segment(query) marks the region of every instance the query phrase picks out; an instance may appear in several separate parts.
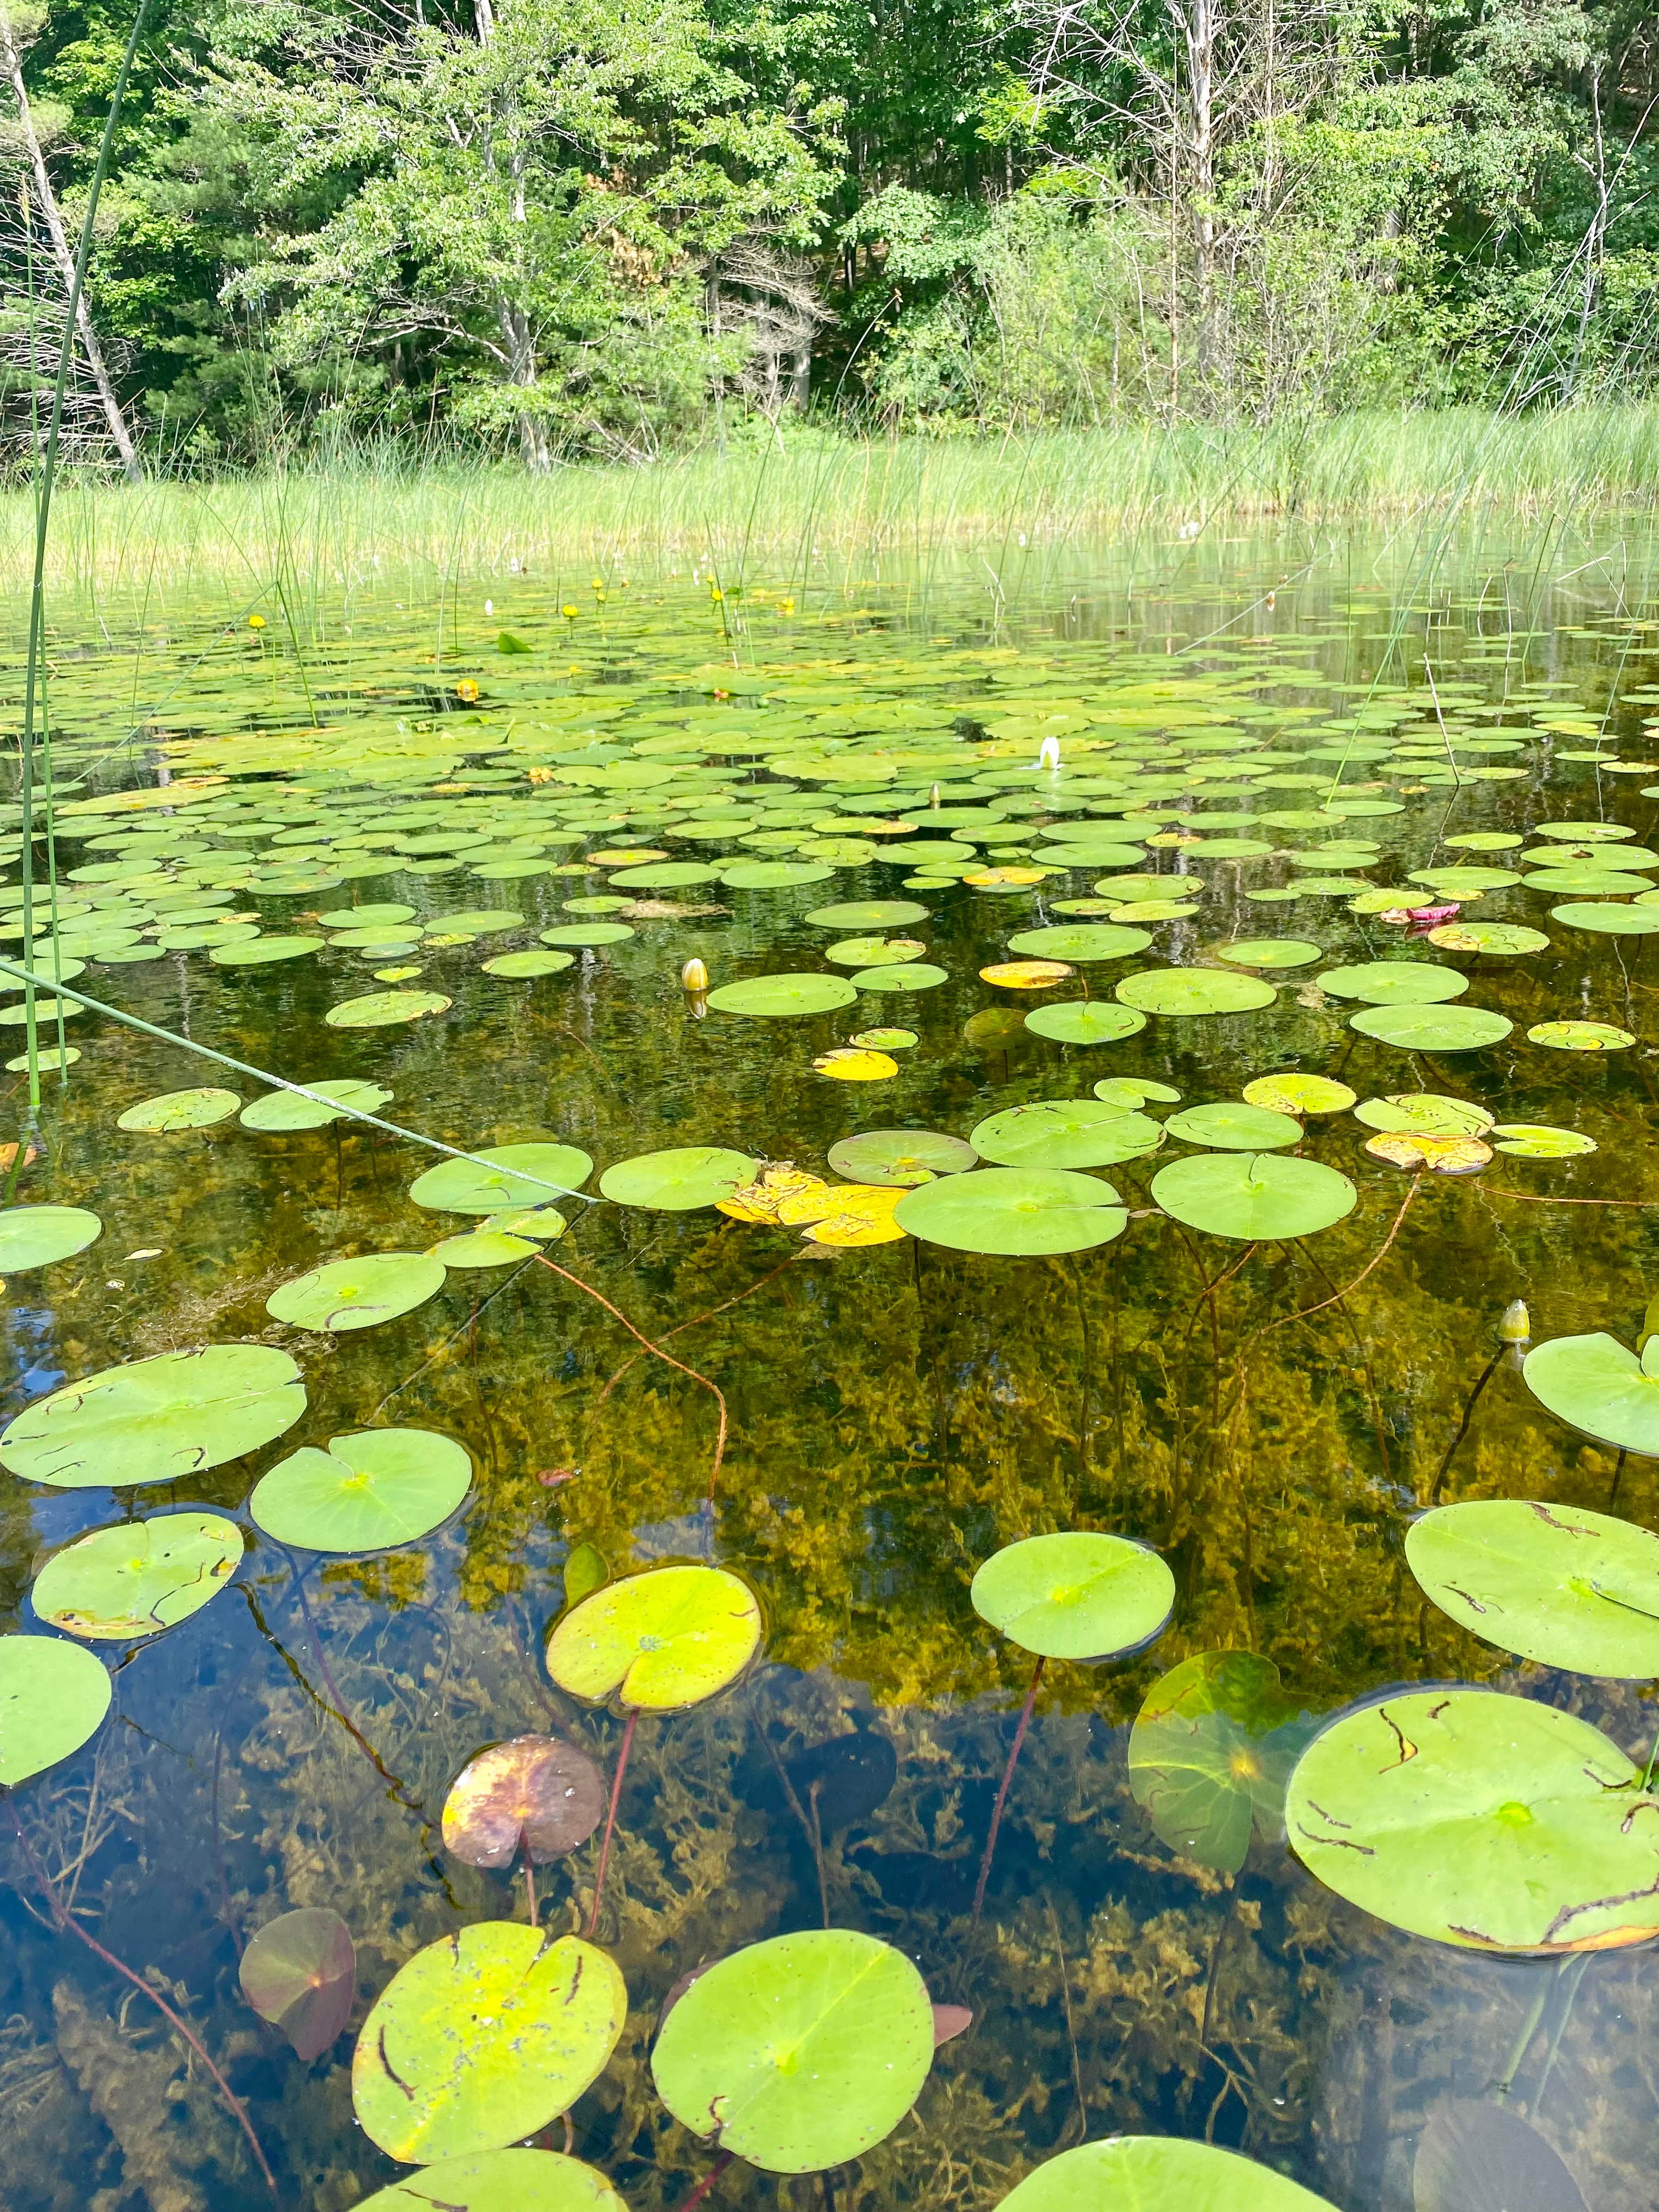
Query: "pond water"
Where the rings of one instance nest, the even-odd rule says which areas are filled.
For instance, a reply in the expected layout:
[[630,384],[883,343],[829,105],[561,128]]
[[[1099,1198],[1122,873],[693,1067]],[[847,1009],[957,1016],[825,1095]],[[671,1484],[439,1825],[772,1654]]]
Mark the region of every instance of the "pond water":
[[[1595,1391],[1547,1406],[1499,1336],[1638,1338],[1652,1281],[1657,892],[1659,613],[1636,541],[1612,528],[1591,545],[1389,541],[1079,552],[1043,569],[726,591],[704,574],[313,579],[305,594],[200,584],[52,610],[55,895],[38,838],[32,967],[150,1029],[71,1004],[11,1206],[86,1208],[100,1233],[46,1265],[6,1244],[6,1356],[0,1540],[6,1631],[54,1640],[41,1572],[88,1532],[190,1510],[234,1524],[220,1565],[176,1574],[152,1635],[76,1616],[113,1698],[12,1795],[1,1832],[0,2091],[10,2212],[228,2212],[270,2202],[235,2113],[161,2015],[65,1918],[183,2016],[240,2102],[285,2204],[342,2212],[410,2172],[353,2114],[351,2052],[371,2005],[422,1946],[528,1914],[525,1880],[445,1848],[446,1795],[483,1746],[550,1733],[587,1752],[606,1798],[630,1729],[595,1938],[627,1985],[616,2045],[552,2132],[640,2212],[684,2203],[715,2162],[653,2084],[650,2050],[667,1994],[694,1969],[787,1931],[852,1928],[895,1947],[971,2026],[939,2047],[911,2113],[827,2178],[726,2167],[706,2203],[991,2208],[1044,2160],[1115,2134],[1183,2137],[1239,2152],[1349,2211],[1506,2205],[1504,2158],[1519,2156],[1539,2208],[1645,2206],[1656,2120],[1656,1852],[1630,1814],[1620,1877],[1587,1882],[1528,1752],[1489,1803],[1455,1807],[1456,1749],[1363,1900],[1332,1861],[1376,1853],[1393,1814],[1340,1847],[1286,1838],[1284,1778],[1316,1724],[1395,1686],[1484,1686],[1591,1725],[1641,1765],[1656,1729],[1647,1644],[1568,1670],[1477,1636],[1415,1578],[1405,1532],[1425,1504],[1510,1498],[1655,1524],[1659,1434]],[[736,1681],[661,1714],[557,1686],[543,1650],[568,1592],[674,1563],[717,1565],[758,1600],[761,1649]],[[976,1612],[969,1583],[999,1548],[1057,1530],[1113,1533],[1161,1554],[1174,1589],[1096,1665],[1046,1662],[976,1916],[974,1895],[1036,1651]],[[23,1443],[56,1392],[128,1362],[234,1345],[287,1356],[302,1384],[268,1420],[124,1405],[79,1453]],[[248,2007],[238,1960],[257,1929],[312,1907],[339,1914],[356,1946],[349,2022],[308,2060]],[[383,1496],[407,1521],[310,1549],[261,1479],[299,1450],[337,1505],[365,1486],[318,1447],[386,1427],[434,1434]],[[1534,1888],[1538,1929],[1498,1939],[1420,1899],[1443,1875]],[[588,1927],[604,1828],[534,1870],[539,1918],[561,1937]],[[260,1129],[257,1071],[331,1085],[380,1121]],[[536,1183],[410,1190],[445,1154],[522,1144]],[[1161,1734],[1138,1713],[1178,1662],[1226,1651]],[[234,1093],[219,1119],[157,1129],[140,1102],[204,1086]],[[22,983],[8,994],[10,1137],[28,1125]],[[441,1266],[340,1269],[310,1298],[282,1289],[326,1263],[439,1247]],[[0,957],[27,945],[14,831]],[[1522,1875],[1494,1838],[1536,1827],[1554,1843]],[[1623,1908],[1547,1938],[1558,1911],[1619,1891]],[[1645,1559],[1615,1602],[1650,1627]],[[1346,1087],[1310,1097],[1244,1087],[1295,1075]],[[24,1722],[0,1676],[0,1759]]]

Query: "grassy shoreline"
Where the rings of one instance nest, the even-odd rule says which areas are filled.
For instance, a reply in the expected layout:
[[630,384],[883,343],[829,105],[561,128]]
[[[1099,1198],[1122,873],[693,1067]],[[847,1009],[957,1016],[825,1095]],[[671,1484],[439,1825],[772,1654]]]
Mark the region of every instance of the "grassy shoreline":
[[[57,586],[143,593],[183,576],[222,578],[229,597],[279,577],[347,582],[381,568],[489,575],[520,567],[659,568],[711,560],[732,578],[750,568],[784,579],[872,556],[909,562],[1036,550],[1144,535],[1180,541],[1231,526],[1311,527],[1368,520],[1464,526],[1486,520],[1535,523],[1620,514],[1650,518],[1659,490],[1659,405],[1580,409],[1510,418],[1469,409],[1402,416],[1361,416],[1262,430],[1132,425],[1002,439],[856,441],[811,429],[666,459],[646,468],[562,467],[539,477],[511,467],[352,464],[211,482],[62,483],[54,510],[49,571]],[[26,589],[33,523],[29,493],[0,495],[0,572],[10,590]]]

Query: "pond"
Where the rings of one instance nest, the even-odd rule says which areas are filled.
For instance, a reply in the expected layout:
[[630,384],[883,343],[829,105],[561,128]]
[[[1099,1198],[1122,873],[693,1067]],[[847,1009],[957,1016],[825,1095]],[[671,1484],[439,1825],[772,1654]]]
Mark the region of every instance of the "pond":
[[[10,1109],[0,1261],[7,1288],[0,1644],[0,2090],[11,2212],[561,2206],[1304,2207],[1631,2211],[1650,2202],[1659,1798],[1648,1794],[1659,1660],[1659,1421],[1642,1358],[1655,1273],[1659,622],[1645,540],[1613,526],[1588,544],[1464,535],[1079,549],[1024,564],[735,586],[718,573],[361,573],[258,589],[199,577],[55,605],[27,891],[16,763],[0,920]],[[39,992],[40,1106],[30,1116],[27,969]]]

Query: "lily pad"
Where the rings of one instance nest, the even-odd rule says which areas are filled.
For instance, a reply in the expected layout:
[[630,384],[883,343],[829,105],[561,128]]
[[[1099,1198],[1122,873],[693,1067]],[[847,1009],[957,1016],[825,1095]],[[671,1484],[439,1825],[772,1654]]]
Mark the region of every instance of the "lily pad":
[[1436,2107],[1419,2137],[1413,2170],[1413,2212],[1586,2212],[1584,2197],[1559,2154],[1534,2126],[1510,2110],[1490,2100],[1451,2100]]
[[1459,922],[1441,924],[1427,932],[1427,941],[1443,950],[1472,954],[1521,956],[1549,950],[1550,939],[1541,932],[1517,925]]
[[858,991],[878,994],[915,994],[939,987],[948,980],[948,971],[934,963],[919,960],[878,964],[856,970],[850,978],[850,984]]
[[1024,1016],[1024,1027],[1035,1034],[1064,1044],[1088,1045],[1117,1042],[1145,1028],[1146,1017],[1129,1007],[1106,1001],[1058,1001],[1034,1009]]
[[1173,1611],[1176,1582],[1159,1554],[1125,1538],[1103,1533],[1066,1531],[1025,1539],[1006,1546],[978,1568],[970,1587],[971,1601],[981,1617],[1021,1649],[1048,1658],[1092,1663],[1142,1650],[1162,1633]]
[[0,1634],[0,1786],[13,1788],[72,1754],[94,1735],[109,1710],[112,1692],[110,1675],[102,1662],[84,1649],[58,1638]]
[[931,2067],[934,2042],[933,2008],[920,1974],[905,1954],[872,1936],[846,1929],[803,1930],[747,1947],[708,1967],[675,2003],[658,2036],[650,2063],[657,2091],[677,2120],[697,2135],[717,2135],[722,2148],[767,2172],[793,2174],[819,2171],[854,2160],[892,2133],[913,2106]]
[[1069,978],[1076,972],[1068,964],[1056,960],[1024,959],[993,963],[979,969],[981,980],[1000,988],[1024,990],[1048,989]]
[[1003,1256],[1024,1256],[1085,1250],[1104,1244],[1121,1234],[1128,1218],[1112,1185],[1091,1176],[1055,1170],[996,1168],[935,1182],[908,1192],[895,1210],[894,1222],[907,1233],[921,1240],[964,1251]]
[[1380,962],[1325,971],[1315,980],[1328,995],[1379,1006],[1417,1006],[1439,1004],[1461,997],[1468,988],[1468,979],[1457,970],[1423,962]]
[[1017,933],[1009,939],[1009,951],[1024,957],[1061,963],[1085,963],[1117,958],[1145,951],[1153,942],[1151,932],[1127,926],[1080,924],[1045,927]]
[[628,2004],[622,1974],[608,1954],[574,1937],[496,1921],[465,1927],[421,1950],[401,1968],[372,2009],[358,2038],[352,2069],[352,2097],[359,2122],[378,2147],[403,2161],[457,2157],[507,2146],[538,2131],[585,2092],[603,2071],[621,2034]]
[[1537,1024],[1527,1031],[1528,1042],[1549,1048],[1577,1052],[1605,1052],[1628,1049],[1637,1042],[1634,1034],[1610,1024],[1577,1020],[1564,1020]]
[[617,1204],[653,1210],[680,1212],[714,1206],[754,1179],[759,1164],[754,1158],[729,1149],[712,1146],[676,1147],[638,1156],[614,1164],[602,1174],[599,1188],[604,1197]]
[[1268,1661],[1243,1651],[1209,1651],[1187,1658],[1162,1678],[1145,1700],[1130,1734],[1127,1759],[1132,1791],[1161,1839],[1183,1856],[1231,1875],[1244,1865],[1253,1831],[1271,1841],[1280,1832],[1287,1778],[1318,1723],[1282,1689],[1279,1669]]
[[1593,900],[1570,902],[1551,908],[1551,919],[1565,926],[1593,933],[1638,937],[1659,933],[1659,907]]
[[1122,1077],[1109,1077],[1097,1081],[1093,1087],[1093,1094],[1097,1098],[1129,1109],[1138,1109],[1148,1103],[1178,1104],[1182,1094],[1171,1086],[1149,1079]]
[[[720,879],[726,888],[736,890],[784,888],[827,880],[835,872],[829,856],[820,860],[734,860],[726,863],[719,869]],[[848,861],[864,855],[847,854]]]
[[88,1640],[129,1640],[156,1633],[198,1612],[234,1573],[244,1554],[244,1534],[235,1523],[212,1513],[186,1512],[159,1516],[141,1522],[118,1524],[83,1535],[47,1560],[33,1586],[30,1597],[39,1617],[54,1627]]
[[1076,1100],[1039,1101],[1004,1110],[979,1123],[970,1133],[969,1143],[981,1158],[1000,1166],[1073,1170],[1129,1160],[1155,1150],[1163,1143],[1163,1127],[1145,1115],[1093,1097]]
[[563,2154],[519,2147],[443,2160],[423,2168],[362,2200],[356,2212],[628,2212],[625,2203],[599,2171]]
[[555,950],[526,950],[498,955],[481,963],[482,972],[507,980],[532,980],[566,971],[575,964],[573,953]]
[[1002,2202],[1002,2212],[1335,2212],[1328,2202],[1277,2172],[1238,2154],[1190,2139],[1142,2136],[1115,2136],[1066,2151],[1036,2168]]
[[327,1263],[281,1285],[265,1302],[271,1317],[293,1326],[332,1334],[368,1328],[400,1316],[424,1304],[442,1287],[446,1276],[442,1263],[428,1255],[395,1252],[366,1255]]
[[212,945],[208,958],[216,965],[227,967],[250,967],[278,964],[320,951],[326,943],[323,939],[289,935],[253,936]]
[[243,1103],[238,1094],[225,1089],[204,1087],[161,1094],[129,1108],[118,1119],[117,1127],[126,1131],[150,1133],[169,1133],[210,1127],[237,1113]]
[[247,1509],[257,1526],[277,1541],[307,1550],[359,1555],[398,1547],[428,1534],[448,1520],[465,1499],[471,1485],[472,1462],[464,1446],[441,1433],[412,1428],[386,1428],[335,1436],[326,1449],[304,1446],[273,1467],[256,1485]]
[[325,1908],[307,1908],[279,1916],[253,1932],[238,1969],[241,1990],[253,2010],[285,2035],[302,2063],[309,2063],[333,2045],[349,2019],[356,1995],[356,1954],[349,1928],[337,1914]]
[[1298,1144],[1304,1133],[1300,1121],[1291,1115],[1273,1109],[1244,1103],[1218,1102],[1187,1108],[1169,1116],[1163,1125],[1166,1133],[1187,1143],[1226,1150],[1259,1152]]
[[576,1147],[546,1142],[528,1142],[488,1148],[464,1158],[447,1158],[422,1174],[410,1188],[410,1200],[425,1210],[491,1216],[510,1206],[531,1206],[560,1194],[578,1194],[593,1169],[591,1156]]
[[541,1865],[577,1850],[596,1829],[605,1810],[605,1786],[596,1764],[575,1745],[549,1735],[524,1735],[490,1747],[471,1759],[450,1787],[441,1819],[443,1845],[452,1855],[471,1864],[493,1869],[507,1868],[524,1856]]
[[808,1017],[830,1012],[854,1002],[857,996],[854,982],[841,976],[811,973],[792,973],[757,977],[719,987],[708,994],[708,1005],[718,1011],[756,1018],[777,1018]]
[[1378,1131],[1434,1137],[1481,1136],[1493,1126],[1493,1115],[1485,1108],[1473,1102],[1434,1093],[1410,1092],[1366,1100],[1354,1109],[1356,1120]]
[[407,1023],[447,1012],[453,1001],[440,993],[392,988],[345,1001],[331,1008],[323,1018],[327,1024],[341,1029],[359,1030]]
[[1487,1009],[1434,1004],[1378,1006],[1352,1017],[1349,1026],[1360,1033],[1404,1050],[1433,1053],[1483,1049],[1502,1042],[1511,1031],[1514,1024],[1506,1018]]
[[0,1212],[0,1277],[46,1266],[74,1255],[89,1247],[102,1232],[103,1224],[97,1215],[82,1208],[47,1205],[11,1206]]
[[442,1238],[430,1248],[430,1255],[449,1269],[489,1268],[514,1264],[534,1255],[536,1243],[519,1235],[495,1229],[486,1221],[471,1230]]
[[975,1165],[978,1156],[973,1146],[959,1138],[925,1130],[873,1130],[839,1140],[827,1153],[830,1169],[852,1181],[878,1185],[916,1185],[937,1176],[956,1175]]
[[812,910],[804,919],[814,927],[835,930],[884,930],[927,919],[929,908],[912,901],[872,900],[849,902]]
[[1321,1117],[1346,1110],[1355,1104],[1356,1093],[1346,1085],[1331,1079],[1286,1072],[1255,1079],[1243,1086],[1242,1096],[1248,1103],[1291,1115]]
[[855,1032],[851,1040],[853,1045],[863,1049],[887,1052],[910,1048],[919,1042],[918,1033],[906,1028],[878,1027]]
[[1505,1123],[1494,1125],[1492,1133],[1497,1152],[1513,1156],[1531,1158],[1559,1158],[1583,1157],[1598,1150],[1595,1140],[1581,1133],[1547,1125]]
[[1477,1172],[1491,1162],[1493,1152],[1481,1139],[1468,1135],[1425,1135],[1419,1133],[1389,1132],[1373,1135],[1364,1146],[1367,1154],[1402,1170],[1425,1169],[1441,1175],[1457,1176]]
[[763,1622],[757,1601],[744,1582],[723,1570],[696,1564],[651,1569],[603,1588],[562,1616],[549,1638],[546,1656],[549,1675],[561,1689],[595,1702],[618,1693],[624,1706],[658,1712],[684,1710],[721,1692],[741,1674],[760,1645]]
[[265,1133],[289,1133],[322,1127],[349,1117],[339,1109],[352,1109],[363,1113],[374,1113],[392,1098],[392,1091],[373,1083],[356,1079],[306,1083],[305,1088],[319,1094],[318,1099],[302,1097],[286,1091],[274,1091],[245,1107],[239,1117],[242,1126]]
[[1649,1336],[1639,1357],[1607,1334],[1598,1333],[1551,1339],[1527,1353],[1522,1373],[1528,1388],[1542,1405],[1570,1425],[1604,1443],[1641,1455],[1659,1456],[1659,1336]]
[[1438,1508],[1422,1516],[1406,1531],[1406,1558],[1419,1585],[1440,1609],[1483,1641],[1547,1666],[1597,1676],[1645,1680],[1659,1674],[1659,1536],[1625,1521],[1572,1506],[1484,1498]]
[[1530,1699],[1474,1690],[1440,1688],[1389,1695],[1344,1714],[1317,1735],[1294,1770],[1286,1798],[1291,1845],[1315,1875],[1340,1895],[1393,1926],[1454,1947],[1524,1955],[1611,1948],[1648,1941],[1659,1930],[1659,1887],[1654,1884],[1650,1816],[1659,1820],[1659,1800],[1639,1792],[1639,1771],[1608,1738],[1577,1716]]
[[1162,1210],[1195,1230],[1241,1241],[1288,1240],[1317,1233],[1344,1219],[1357,1203],[1357,1188],[1345,1175],[1317,1161],[1249,1152],[1211,1153],[1176,1160],[1153,1177],[1150,1194]]
[[166,1354],[108,1370],[35,1401],[13,1419],[0,1437],[0,1463],[26,1479],[62,1488],[122,1486],[191,1477],[258,1449],[288,1430],[305,1410],[306,1395],[295,1363],[285,1352],[257,1345],[229,1345]]
[[1273,1005],[1277,995],[1273,987],[1255,976],[1218,969],[1171,969],[1145,970],[1121,981],[1115,992],[1120,1002],[1145,1013],[1180,1018],[1247,1012]]
[[635,933],[631,926],[622,922],[592,921],[547,929],[539,933],[539,941],[544,945],[555,948],[594,948],[623,942],[633,938]]
[[1289,969],[1308,965],[1322,957],[1322,948],[1310,942],[1285,939],[1242,939],[1215,947],[1216,956],[1236,966],[1255,969]]

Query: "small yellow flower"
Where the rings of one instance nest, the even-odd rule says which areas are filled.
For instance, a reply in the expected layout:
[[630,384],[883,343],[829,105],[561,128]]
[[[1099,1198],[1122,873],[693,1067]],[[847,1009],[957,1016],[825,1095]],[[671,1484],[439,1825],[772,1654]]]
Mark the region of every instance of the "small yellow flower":
[[470,679],[462,679],[455,684],[455,696],[465,703],[476,703],[480,698],[479,688],[476,681]]
[[568,619],[574,619],[580,614],[580,609],[573,603],[565,603],[561,609],[562,615]]
[[795,611],[795,600],[792,598],[785,598],[779,602],[780,611],[785,614],[793,614]]
[[722,601],[725,596],[722,590],[715,585],[710,584],[711,599],[714,601]]
[[247,625],[250,629],[257,632],[262,630],[266,625],[264,617],[256,613],[249,616],[247,619]]

